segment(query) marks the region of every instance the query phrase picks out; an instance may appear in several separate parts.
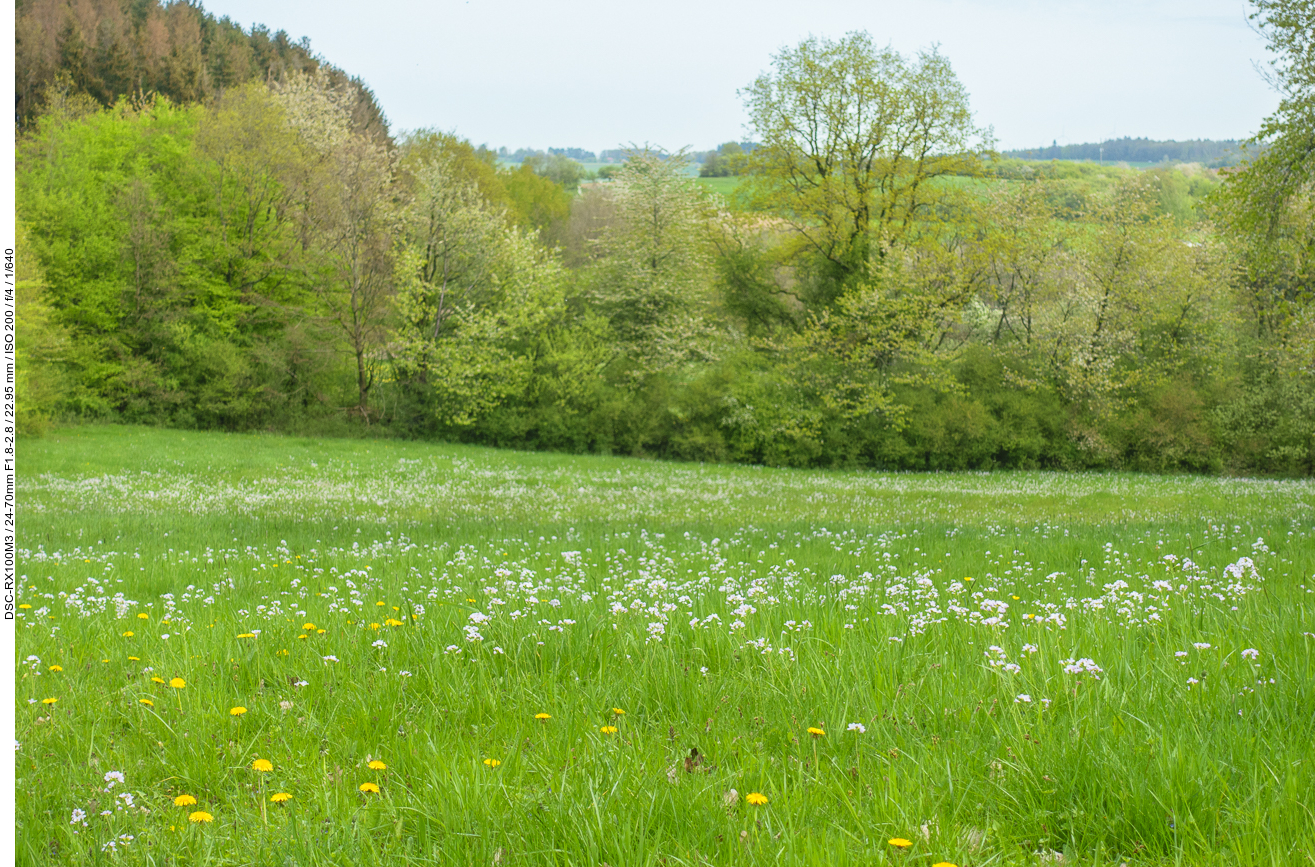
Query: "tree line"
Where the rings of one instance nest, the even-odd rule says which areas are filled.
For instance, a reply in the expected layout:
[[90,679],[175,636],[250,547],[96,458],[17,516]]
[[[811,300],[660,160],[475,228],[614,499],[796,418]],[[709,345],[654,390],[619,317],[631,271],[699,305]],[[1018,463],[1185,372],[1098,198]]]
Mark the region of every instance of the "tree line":
[[[743,178],[731,200],[686,177],[689,154],[633,149],[605,184],[554,177],[549,157],[501,168],[496,153],[434,130],[383,137],[359,116],[360,88],[322,68],[236,84],[194,101],[142,94],[105,106],[55,76],[19,143],[21,422],[27,432],[55,419],[110,419],[191,427],[432,437],[514,447],[789,465],[926,469],[1052,467],[1308,474],[1315,470],[1315,311],[1311,302],[1312,202],[1309,158],[1277,144],[1244,169],[1226,173],[1079,167],[1038,170],[999,157],[945,56],[934,50],[907,57],[856,32],[834,41],[812,37],[775,55],[770,69],[742,90],[756,145],[727,155]],[[1297,101],[1270,138],[1305,128]],[[1284,25],[1264,16],[1282,59]]]

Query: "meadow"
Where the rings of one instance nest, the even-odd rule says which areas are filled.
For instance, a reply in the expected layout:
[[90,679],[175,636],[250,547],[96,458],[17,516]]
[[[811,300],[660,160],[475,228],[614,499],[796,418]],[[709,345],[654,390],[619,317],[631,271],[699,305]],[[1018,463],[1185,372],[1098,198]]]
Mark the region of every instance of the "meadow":
[[1118,474],[811,472],[512,452],[419,442],[316,439],[84,425],[20,443],[16,734],[18,863],[181,865],[945,865],[1258,865],[1315,862],[1315,482]]

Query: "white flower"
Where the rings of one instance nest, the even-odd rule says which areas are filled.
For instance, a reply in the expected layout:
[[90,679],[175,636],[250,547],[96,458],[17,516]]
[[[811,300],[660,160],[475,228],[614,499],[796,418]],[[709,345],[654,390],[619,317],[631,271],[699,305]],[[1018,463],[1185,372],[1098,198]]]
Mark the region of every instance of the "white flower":
[[372,647],[381,648],[386,648],[387,644],[382,639],[378,639],[372,643]]
[[1248,648],[1241,652],[1242,657],[1245,658],[1256,659],[1259,655],[1259,650],[1252,648]]
[[1190,677],[1186,680],[1189,686],[1194,685],[1199,683],[1198,679],[1194,677]]
[[849,731],[854,731],[860,733],[860,734],[865,733],[866,730],[863,724],[856,722],[848,724],[847,729]]
[[76,824],[81,823],[85,824],[86,812],[79,808],[73,808],[71,815],[70,824]]
[[308,682],[304,680],[297,680],[294,685],[298,687],[303,687],[308,685]]
[[335,662],[335,663],[339,661],[337,657],[333,655],[327,655],[322,657],[323,660],[327,662]]
[[413,675],[408,671],[404,670],[398,673],[400,677],[410,677]]
[[1193,647],[1198,650],[1203,650],[1208,649],[1212,646],[1209,643],[1199,642],[1193,644]]
[[1018,703],[1022,702],[1025,703],[1029,703],[1033,700],[1029,694],[1020,694],[1016,697],[1015,702]]

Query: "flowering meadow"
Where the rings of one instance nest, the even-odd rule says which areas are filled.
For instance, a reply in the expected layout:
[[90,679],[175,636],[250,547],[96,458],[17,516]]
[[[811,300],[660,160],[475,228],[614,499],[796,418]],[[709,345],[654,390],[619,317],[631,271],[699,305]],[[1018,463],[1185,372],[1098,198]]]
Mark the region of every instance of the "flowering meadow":
[[266,865],[952,865],[1263,865],[1315,863],[1315,482],[1111,475],[809,472],[516,453],[447,445],[180,432],[106,426],[62,429],[20,448],[16,744],[19,864]]

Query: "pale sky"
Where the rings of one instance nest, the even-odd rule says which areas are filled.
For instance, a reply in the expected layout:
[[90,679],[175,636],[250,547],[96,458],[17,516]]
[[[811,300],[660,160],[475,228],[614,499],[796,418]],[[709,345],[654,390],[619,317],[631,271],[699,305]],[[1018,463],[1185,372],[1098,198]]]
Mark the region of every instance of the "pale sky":
[[1246,0],[823,0],[741,3],[677,0],[661,4],[460,0],[409,3],[402,0],[203,0],[206,10],[248,26],[258,22],[310,40],[313,51],[366,82],[375,92],[395,131],[434,127],[495,147],[580,147],[595,151],[633,143],[700,150],[751,137],[737,92],[770,66],[772,53],[811,34],[834,39],[858,29],[908,55],[937,42],[966,87],[979,125],[993,127],[1001,149],[1093,141],[1125,136],[1159,139],[1240,138],[1251,134],[1278,103],[1252,64],[1268,59],[1262,41],[1248,26]]

